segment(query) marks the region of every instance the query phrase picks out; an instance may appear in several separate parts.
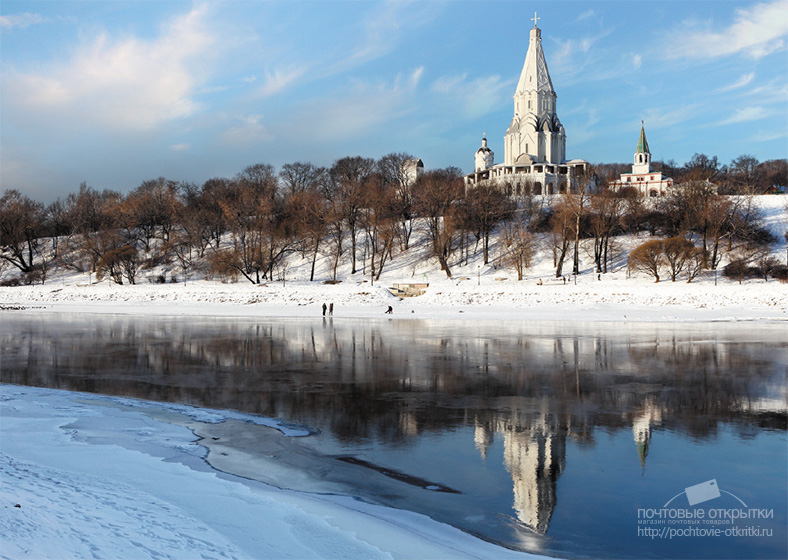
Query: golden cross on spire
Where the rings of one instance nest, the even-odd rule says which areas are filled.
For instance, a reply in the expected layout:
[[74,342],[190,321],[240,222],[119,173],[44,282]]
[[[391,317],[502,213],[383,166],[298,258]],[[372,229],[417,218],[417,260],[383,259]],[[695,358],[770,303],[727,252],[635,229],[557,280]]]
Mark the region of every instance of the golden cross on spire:
[[531,18],[534,22],[534,26],[536,29],[537,25],[539,19],[542,19],[537,17],[537,13],[535,10],[534,16],[535,17]]

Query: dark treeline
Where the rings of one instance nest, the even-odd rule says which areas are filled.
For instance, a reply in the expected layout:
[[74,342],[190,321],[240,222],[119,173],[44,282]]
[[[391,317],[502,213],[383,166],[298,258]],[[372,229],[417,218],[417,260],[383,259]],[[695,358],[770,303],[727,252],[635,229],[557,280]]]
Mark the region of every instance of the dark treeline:
[[[513,269],[521,280],[538,248],[547,247],[552,253],[556,277],[580,272],[580,260],[590,256],[597,274],[628,263],[616,238],[641,232],[675,241],[630,254],[630,267],[656,277],[667,267],[673,281],[683,274],[691,281],[702,269],[716,270],[725,254],[730,262],[726,270],[740,281],[750,275],[781,277],[785,272],[770,254],[771,235],[759,225],[760,217],[749,196],[725,196],[761,194],[788,183],[788,160],[760,162],[749,156],[740,156],[728,166],[720,166],[716,159],[698,153],[683,167],[662,163],[662,170],[680,183],[666,198],[648,201],[630,189],[610,192],[604,186],[622,170],[617,165],[599,164],[569,192],[555,197],[534,196],[527,188],[514,197],[506,185],[479,185],[466,190],[459,168],[431,170],[417,176],[410,154],[392,153],[378,159],[345,156],[328,168],[301,162],[286,164],[279,171],[267,164],[251,165],[231,178],[212,178],[201,185],[162,178],[146,181],[127,194],[82,185],[73,193],[46,206],[14,190],[6,190],[0,200],[0,271],[6,284],[44,282],[53,269],[96,274],[97,279],[135,283],[143,270],[159,272],[147,278],[161,282],[177,280],[172,270],[230,281],[244,279],[257,284],[284,274],[288,257],[296,255],[311,262],[310,280],[315,280],[316,264],[321,257],[329,263],[329,281],[336,281],[340,265],[349,264],[352,275],[360,271],[360,260],[373,283],[393,257],[423,242],[446,274],[480,251],[485,264]],[[497,234],[495,256],[491,248],[491,234]]]

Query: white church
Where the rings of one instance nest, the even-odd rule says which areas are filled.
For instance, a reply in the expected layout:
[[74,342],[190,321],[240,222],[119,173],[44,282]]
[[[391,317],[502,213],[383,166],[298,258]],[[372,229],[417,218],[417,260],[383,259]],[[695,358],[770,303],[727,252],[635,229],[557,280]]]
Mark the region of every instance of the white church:
[[666,176],[660,172],[651,170],[651,155],[646,137],[643,122],[642,124],[639,138],[636,148],[631,173],[620,174],[620,179],[609,184],[609,188],[616,191],[627,187],[635,189],[644,196],[653,197],[666,196],[673,185],[673,179]]
[[474,171],[464,177],[466,186],[472,186],[484,182],[493,182],[514,195],[529,190],[536,194],[551,194],[573,189],[577,178],[588,171],[588,162],[578,159],[566,161],[566,133],[556,113],[556,94],[547,67],[541,41],[541,31],[537,26],[538,19],[535,14],[525,61],[514,96],[514,116],[504,137],[504,162],[495,164],[493,151],[487,145],[487,138],[483,136],[482,145],[476,153]]

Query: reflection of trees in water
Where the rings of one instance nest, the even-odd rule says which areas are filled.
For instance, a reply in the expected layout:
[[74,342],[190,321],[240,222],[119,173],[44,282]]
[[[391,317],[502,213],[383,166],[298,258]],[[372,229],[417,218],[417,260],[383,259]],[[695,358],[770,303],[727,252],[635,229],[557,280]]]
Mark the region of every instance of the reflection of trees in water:
[[[756,338],[748,342],[713,336],[654,332],[645,327],[628,334],[583,333],[568,327],[524,327],[504,331],[489,323],[474,326],[415,321],[368,322],[215,320],[79,317],[70,321],[54,316],[16,317],[0,331],[3,358],[0,374],[1,381],[245,411],[312,425],[350,443],[373,438],[393,445],[425,432],[472,425],[479,454],[484,458],[497,439],[503,447],[503,463],[513,480],[513,512],[519,523],[540,534],[545,534],[557,503],[556,484],[565,468],[567,439],[582,445],[594,445],[594,429],[632,429],[633,449],[645,469],[653,429],[664,425],[700,437],[714,435],[720,422],[733,422],[745,437],[758,427],[786,429],[785,380],[786,343],[769,344]],[[778,405],[762,410],[770,396]]]
[[89,317],[68,321],[47,316],[28,318],[2,337],[4,351],[2,377],[4,381],[240,410],[314,424],[331,430],[344,439],[377,437],[392,442],[426,430],[445,429],[447,425],[503,421],[515,424],[540,410],[547,401],[552,414],[564,415],[575,437],[592,441],[594,427],[628,428],[645,406],[658,406],[665,424],[701,436],[715,432],[719,420],[785,425],[785,410],[759,415],[756,404],[768,395],[786,353],[786,346],[757,341],[735,342],[704,333],[704,340],[685,334],[667,333],[584,335],[570,329],[518,327],[520,332],[493,330],[490,325],[462,326],[422,321],[360,322],[353,325],[337,322],[165,319]]

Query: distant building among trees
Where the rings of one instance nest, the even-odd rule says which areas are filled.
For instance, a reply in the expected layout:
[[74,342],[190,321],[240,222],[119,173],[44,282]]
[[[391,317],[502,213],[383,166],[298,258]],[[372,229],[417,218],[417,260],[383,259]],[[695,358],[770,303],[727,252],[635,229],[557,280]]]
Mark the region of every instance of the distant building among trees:
[[674,183],[672,178],[667,177],[661,172],[651,170],[651,155],[646,137],[643,122],[636,148],[631,173],[622,173],[619,180],[613,181],[609,184],[609,188],[615,191],[625,188],[634,188],[644,196],[653,197],[661,197],[666,196]]

